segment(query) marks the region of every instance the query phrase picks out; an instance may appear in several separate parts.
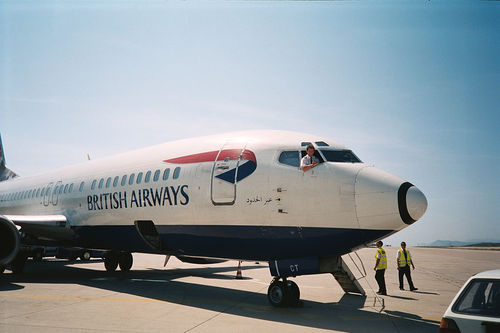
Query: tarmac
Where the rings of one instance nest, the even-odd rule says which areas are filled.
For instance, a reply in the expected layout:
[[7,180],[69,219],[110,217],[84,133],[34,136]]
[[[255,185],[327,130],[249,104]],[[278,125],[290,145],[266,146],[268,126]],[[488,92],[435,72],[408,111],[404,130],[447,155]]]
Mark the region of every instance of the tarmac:
[[[343,257],[366,291],[366,296],[345,294],[331,274],[300,276],[294,279],[300,288],[303,306],[294,308],[274,308],[267,301],[267,291],[271,278],[267,263],[243,262],[242,267],[243,279],[235,279],[237,262],[233,261],[212,265],[198,265],[182,263],[173,256],[164,268],[164,256],[134,254],[134,266],[130,272],[106,273],[102,260],[92,260],[87,262],[46,259],[41,262],[27,262],[25,272],[15,276],[7,269],[0,279],[0,332],[240,332],[420,332],[437,332],[442,314],[465,281],[475,273],[500,267],[500,251],[439,248],[409,248],[413,255],[416,268],[412,273],[413,280],[419,291],[399,291],[396,264],[396,247],[385,247],[389,261],[385,277],[389,296],[377,296],[377,286],[373,272],[375,248],[367,248],[357,251],[361,261],[354,253]],[[365,276],[361,262],[366,270]]]

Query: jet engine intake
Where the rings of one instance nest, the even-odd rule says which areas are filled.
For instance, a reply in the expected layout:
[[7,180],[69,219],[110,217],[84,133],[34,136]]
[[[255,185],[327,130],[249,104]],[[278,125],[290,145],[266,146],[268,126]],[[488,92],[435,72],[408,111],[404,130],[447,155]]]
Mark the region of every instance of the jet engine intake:
[[19,232],[15,224],[4,216],[0,215],[0,265],[5,265],[11,262],[16,256],[19,250],[20,246],[20,237]]

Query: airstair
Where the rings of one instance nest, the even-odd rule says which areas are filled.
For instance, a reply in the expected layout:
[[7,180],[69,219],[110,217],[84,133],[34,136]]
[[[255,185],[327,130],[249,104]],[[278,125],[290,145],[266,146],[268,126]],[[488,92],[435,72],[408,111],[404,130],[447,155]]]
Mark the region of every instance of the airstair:
[[[343,290],[347,293],[356,293],[365,296],[366,294],[364,290],[348,266],[340,256],[339,257],[320,259],[320,268],[321,272],[328,272],[332,274],[335,278]],[[366,276],[366,272],[364,268],[363,264],[358,255],[358,258],[364,271],[364,275],[349,254],[349,256],[362,275],[361,279]]]

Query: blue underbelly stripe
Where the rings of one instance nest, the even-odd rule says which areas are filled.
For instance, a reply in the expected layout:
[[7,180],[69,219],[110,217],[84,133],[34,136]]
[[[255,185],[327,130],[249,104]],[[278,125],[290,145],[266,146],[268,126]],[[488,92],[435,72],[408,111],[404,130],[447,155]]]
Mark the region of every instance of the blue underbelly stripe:
[[[156,228],[165,246],[183,255],[255,260],[270,260],[313,256],[326,257],[344,254],[361,245],[369,243],[393,232],[392,230],[377,230],[336,228],[239,226],[193,225],[157,225]],[[89,226],[74,228],[80,246],[99,249],[109,249],[135,252],[158,253],[144,242],[134,226]]]

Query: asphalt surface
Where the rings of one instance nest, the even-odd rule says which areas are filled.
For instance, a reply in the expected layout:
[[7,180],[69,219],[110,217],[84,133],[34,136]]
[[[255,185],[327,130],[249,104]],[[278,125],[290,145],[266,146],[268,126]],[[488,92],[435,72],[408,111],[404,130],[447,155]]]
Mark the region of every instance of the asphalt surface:
[[196,265],[183,263],[174,258],[163,268],[164,256],[134,254],[134,266],[130,272],[106,273],[102,260],[92,260],[88,262],[46,259],[42,262],[28,262],[22,275],[14,275],[7,269],[0,279],[0,332],[244,332],[304,332],[327,331],[354,332],[437,332],[442,314],[463,283],[473,274],[484,270],[500,268],[500,251],[455,249],[411,248],[416,267],[412,276],[418,292],[399,291],[395,259],[397,248],[386,247],[389,266],[385,275],[389,296],[376,296],[377,287],[373,270],[375,249],[368,248],[358,251],[367,273],[365,278],[360,260],[354,255],[343,257],[366,291],[366,296],[345,294],[331,274],[296,277],[294,281],[299,285],[304,306],[296,308],[274,308],[268,302],[266,294],[271,278],[267,263],[243,262],[242,280],[235,279],[237,263],[233,261],[214,265]]

